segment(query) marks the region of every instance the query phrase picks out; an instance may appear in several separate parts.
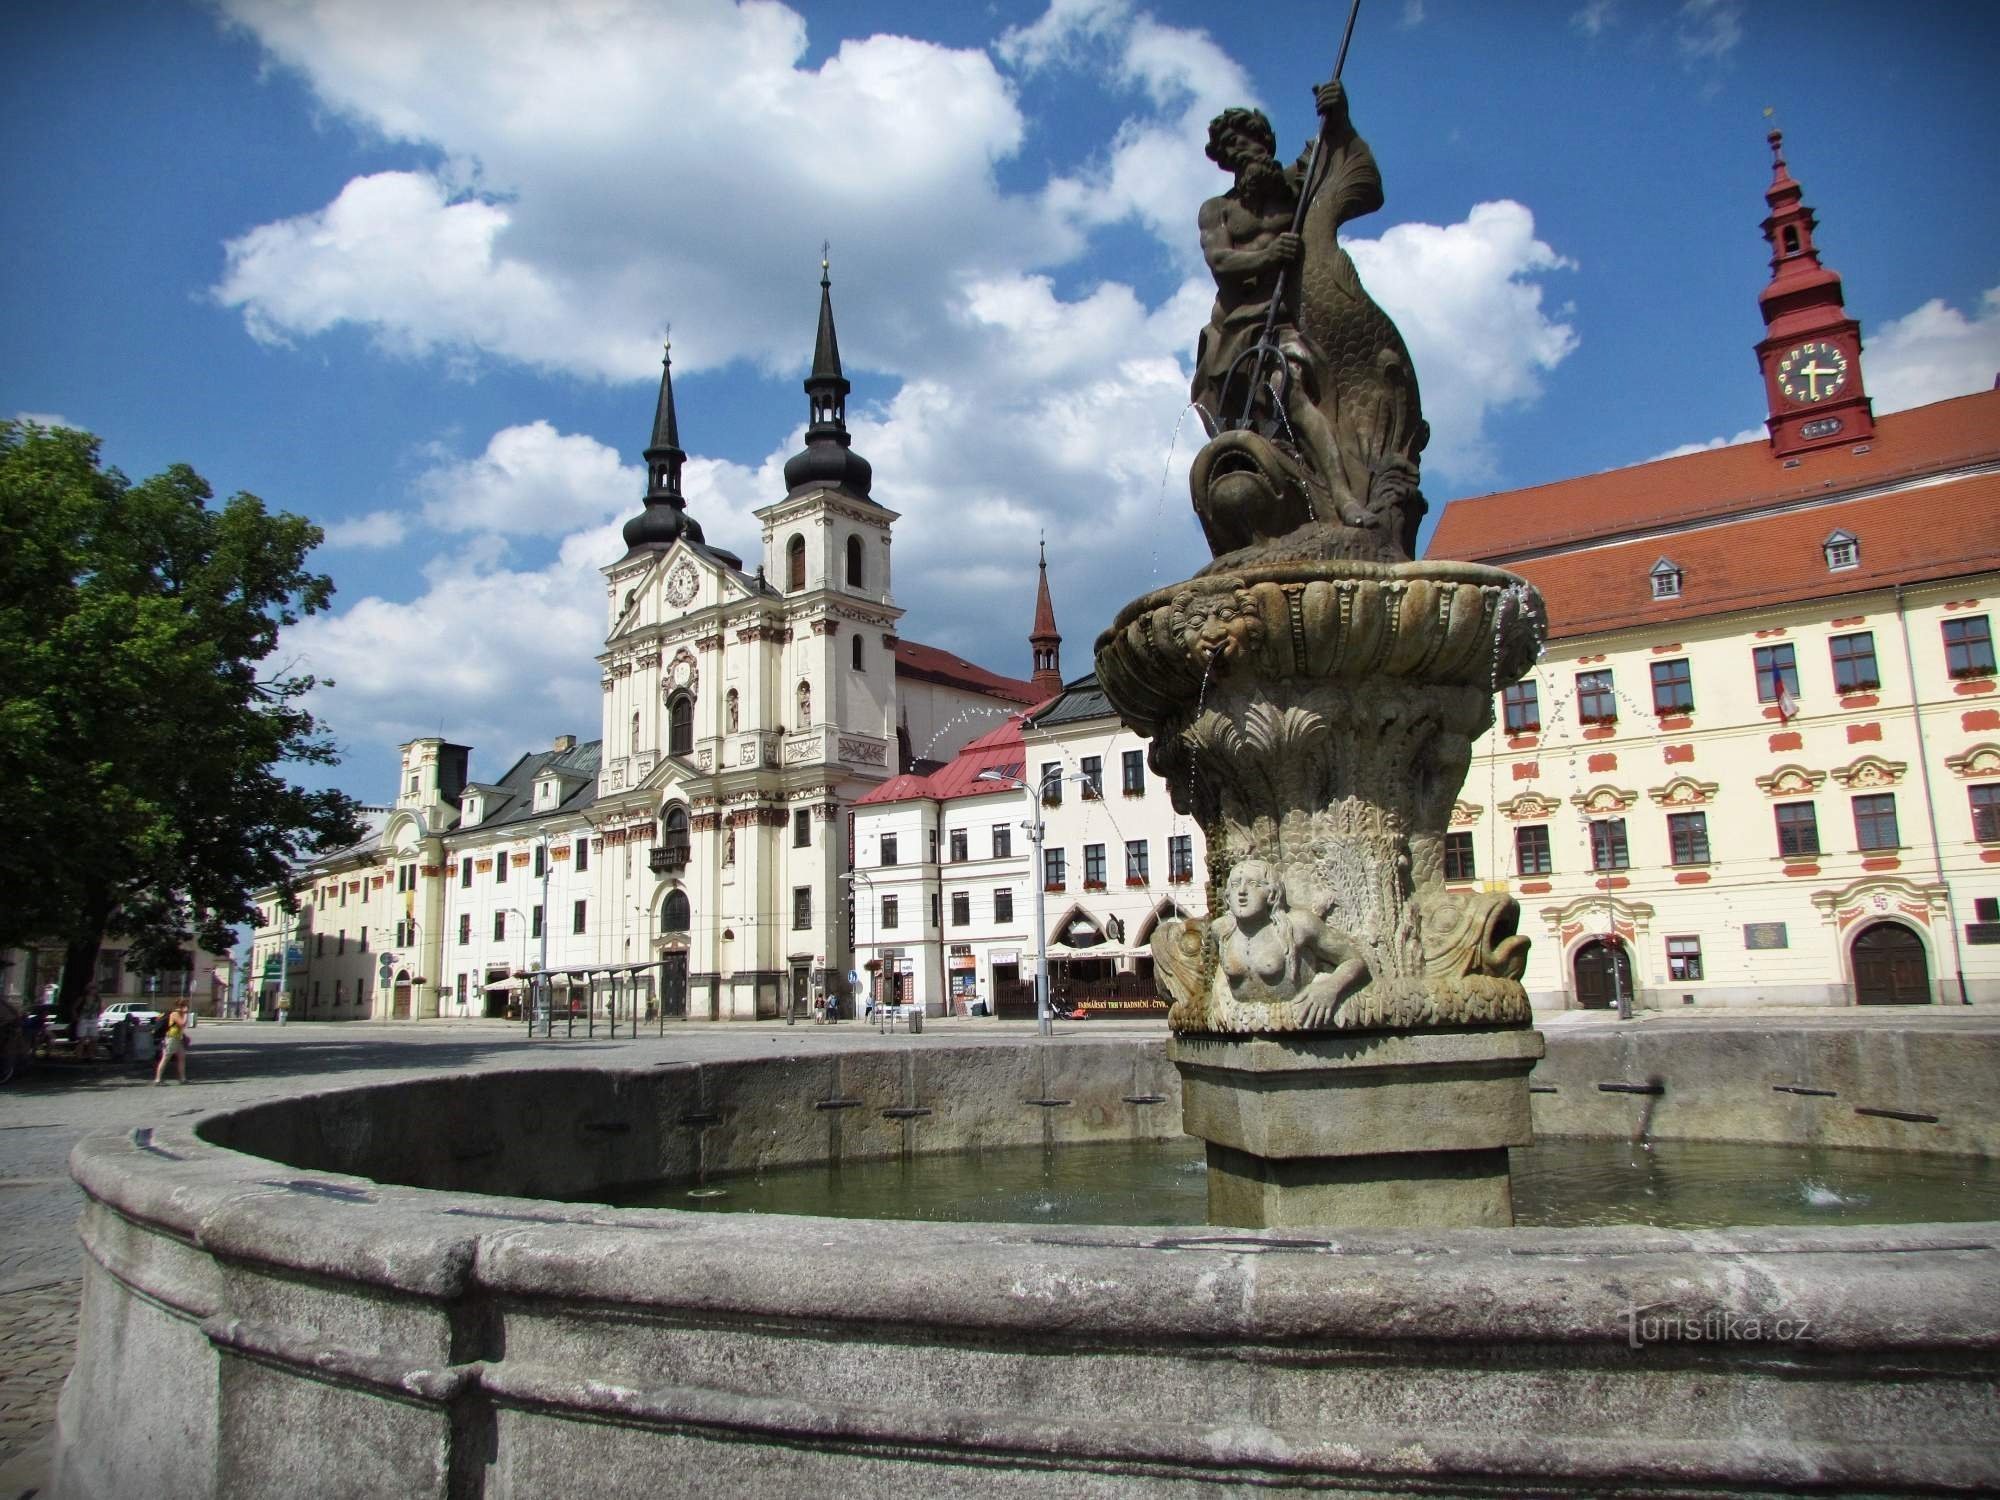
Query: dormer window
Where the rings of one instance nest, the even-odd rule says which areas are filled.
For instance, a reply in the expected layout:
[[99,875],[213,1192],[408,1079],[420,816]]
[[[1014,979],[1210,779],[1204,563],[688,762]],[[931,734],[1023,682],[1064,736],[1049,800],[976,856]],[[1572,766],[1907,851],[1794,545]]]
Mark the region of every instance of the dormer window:
[[535,787],[535,806],[538,811],[553,808],[557,802],[557,781],[549,776],[538,781]]
[[1683,574],[1679,566],[1663,556],[1651,570],[1649,575],[1652,589],[1652,597],[1657,600],[1677,599],[1682,595]]
[[1858,567],[1859,557],[1859,539],[1844,530],[1836,530],[1822,543],[1828,571],[1842,571]]
[[470,794],[463,798],[461,806],[461,821],[466,825],[474,825],[480,822],[483,816],[483,799],[475,794]]

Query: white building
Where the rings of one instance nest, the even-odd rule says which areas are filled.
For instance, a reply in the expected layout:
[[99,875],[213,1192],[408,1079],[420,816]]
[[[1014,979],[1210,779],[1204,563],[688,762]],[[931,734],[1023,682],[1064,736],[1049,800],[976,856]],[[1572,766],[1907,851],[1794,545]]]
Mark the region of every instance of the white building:
[[1164,1012],[1153,985],[1149,939],[1162,917],[1206,913],[1206,860],[1201,831],[1191,817],[1174,811],[1165,784],[1146,764],[1147,742],[1121,725],[1092,676],[1085,676],[1050,701],[976,740],[936,772],[896,777],[867,794],[856,808],[852,892],[856,946],[873,993],[940,1011],[984,1003],[1007,1015],[1033,1011],[1038,902],[1042,904],[1054,1001],[1094,1012]]

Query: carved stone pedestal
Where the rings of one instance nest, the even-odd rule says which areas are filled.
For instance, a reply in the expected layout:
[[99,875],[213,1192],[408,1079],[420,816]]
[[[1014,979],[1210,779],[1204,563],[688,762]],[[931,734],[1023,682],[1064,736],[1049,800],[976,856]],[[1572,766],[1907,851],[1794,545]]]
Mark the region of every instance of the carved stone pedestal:
[[1207,1143],[1209,1222],[1229,1226],[1509,1227],[1513,1223],[1507,1148],[1532,1141],[1527,1075],[1546,1050],[1540,1032],[1527,1028],[1231,1036],[1183,1034],[1171,1038],[1168,1053],[1183,1077],[1183,1128]]

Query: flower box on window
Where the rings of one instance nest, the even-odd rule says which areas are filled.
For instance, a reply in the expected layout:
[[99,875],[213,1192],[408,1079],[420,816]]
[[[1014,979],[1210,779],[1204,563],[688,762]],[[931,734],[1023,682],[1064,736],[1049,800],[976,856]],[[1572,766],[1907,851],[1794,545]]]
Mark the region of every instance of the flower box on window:
[[1148,884],[1146,878],[1138,876],[1127,876],[1125,882],[1127,888],[1142,888]]
[[1100,892],[1106,890],[1106,882],[1099,880],[1085,880],[1082,887],[1086,891],[1096,891]]
[[1046,882],[1044,889],[1046,893],[1060,893],[1066,890],[1066,882],[1058,881]]

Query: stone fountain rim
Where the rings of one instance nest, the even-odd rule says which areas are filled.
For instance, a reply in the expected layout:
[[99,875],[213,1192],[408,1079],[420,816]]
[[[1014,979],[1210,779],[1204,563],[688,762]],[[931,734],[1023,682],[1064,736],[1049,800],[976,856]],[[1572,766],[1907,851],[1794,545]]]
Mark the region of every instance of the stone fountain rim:
[[[71,1153],[71,1171],[90,1199],[85,1233],[98,1206],[221,1258],[424,1297],[455,1297],[474,1289],[576,1300],[972,1329],[1055,1327],[1124,1339],[1195,1341],[1209,1337],[1604,1341],[1625,1339],[1624,1311],[1655,1296],[1729,1307],[1775,1295],[1813,1310],[1836,1347],[1993,1347],[2000,1342],[2000,1303],[1983,1323],[1956,1300],[1848,1297],[1851,1274],[1926,1264],[1925,1276],[1987,1275],[2000,1260],[2000,1222],[1668,1231],[1650,1228],[1387,1230],[1240,1230],[1201,1225],[1144,1228],[698,1214],[392,1185],[332,1171],[299,1168],[207,1142],[198,1132],[210,1121],[274,1104],[308,1110],[370,1089],[466,1084],[463,1075],[441,1072],[217,1110],[175,1127],[88,1135]],[[476,1076],[491,1086],[568,1070],[618,1088],[702,1067],[692,1062],[660,1067],[501,1070]],[[861,1282],[796,1276],[802,1233],[827,1254],[878,1269]],[[1255,1297],[1203,1302],[1185,1293],[1221,1277]]]

